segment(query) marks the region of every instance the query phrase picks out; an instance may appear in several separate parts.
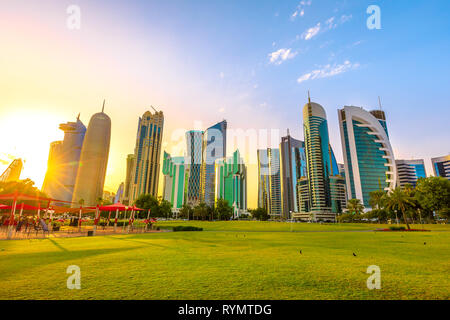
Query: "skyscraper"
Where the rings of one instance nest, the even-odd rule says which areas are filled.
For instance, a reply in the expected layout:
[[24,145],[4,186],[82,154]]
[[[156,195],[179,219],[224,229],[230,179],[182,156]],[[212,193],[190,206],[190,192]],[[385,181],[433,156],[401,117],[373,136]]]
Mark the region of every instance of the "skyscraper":
[[226,200],[233,209],[233,216],[236,218],[242,214],[247,212],[247,169],[242,158],[241,158],[238,150],[236,150],[231,157],[216,160],[216,191],[215,200],[222,199]]
[[306,166],[306,157],[304,143],[303,141],[297,140],[291,137],[288,130],[287,136],[283,137],[280,144],[280,151],[281,159],[280,157],[281,183],[282,207],[282,215],[284,219],[291,219],[291,212],[298,212],[297,197],[297,181],[299,178],[307,175]]
[[431,160],[435,176],[443,177],[449,179],[450,181],[450,153],[449,155],[441,157],[433,158]]
[[369,112],[360,107],[346,106],[338,111],[346,177],[347,197],[350,199],[355,198],[361,200],[367,209],[369,206],[369,193],[376,190],[390,190],[394,189],[397,182],[397,174],[394,155],[389,139],[386,123],[386,118],[384,112],[380,110]]
[[201,195],[202,199],[207,205],[212,206],[214,205],[215,191],[215,181],[216,183],[215,174],[216,173],[215,166],[216,160],[226,157],[226,137],[227,123],[225,120],[218,123],[207,129],[204,134],[203,141],[203,160],[201,170]]
[[186,203],[191,205],[195,205],[199,204],[202,200],[201,195],[201,169],[202,165],[203,145],[203,139],[204,131],[192,130],[186,133],[187,153],[185,162],[189,171],[188,175],[188,179],[187,194]]
[[258,150],[258,199],[258,205],[261,207],[266,209],[268,214],[275,218],[281,218],[282,208],[280,172],[280,154],[279,149],[273,149],[269,148],[265,150]]
[[104,103],[103,105],[102,112],[94,114],[91,118],[85,136],[81,152],[75,185],[72,200],[74,208],[82,199],[84,204],[89,206],[96,205],[98,198],[102,197],[110,147],[111,125],[111,119],[104,112]]
[[47,195],[55,199],[66,201],[72,201],[73,194],[79,166],[79,162],[84,139],[86,131],[86,128],[80,120],[78,115],[76,122],[71,122],[60,124],[59,128],[64,132],[64,140],[51,142],[48,160],[47,170],[42,189]]
[[14,159],[4,172],[2,174],[0,177],[0,182],[18,181],[20,178],[21,172],[23,167],[23,163],[22,159]]
[[163,134],[164,116],[162,111],[157,111],[152,107],[155,113],[149,111],[145,112],[141,118],[139,118],[136,143],[134,158],[134,167],[133,167],[130,185],[129,204],[133,204],[138,197],[143,194],[149,194],[155,197],[158,197],[158,189],[160,166],[161,146]]
[[130,199],[131,188],[132,174],[133,170],[135,167],[135,158],[134,154],[130,154],[127,156],[126,167],[126,174],[124,186],[124,190],[122,199],[122,203],[126,205],[130,205],[129,199]]
[[185,157],[171,157],[171,155],[165,152],[164,153],[163,167],[162,171],[164,176],[163,191],[163,199],[169,201],[172,205],[172,212],[178,212],[181,208],[185,202],[185,190],[187,177],[186,172]]
[[315,213],[324,214],[331,212],[331,203],[330,184],[329,177],[333,174],[332,161],[332,154],[330,150],[328,130],[326,115],[325,111],[321,105],[309,101],[303,108],[304,131],[307,165],[307,174],[310,196],[310,210]]
[[411,184],[415,188],[418,178],[426,178],[426,174],[425,167],[423,159],[418,159],[416,160],[395,160],[397,171],[397,180],[398,178],[397,186],[403,186],[407,184]]

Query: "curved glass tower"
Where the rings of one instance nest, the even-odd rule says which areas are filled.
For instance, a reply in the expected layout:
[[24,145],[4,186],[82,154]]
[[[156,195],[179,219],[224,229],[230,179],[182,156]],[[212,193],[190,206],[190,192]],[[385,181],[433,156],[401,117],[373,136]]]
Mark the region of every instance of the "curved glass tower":
[[344,160],[348,199],[354,198],[359,199],[363,202],[365,207],[369,208],[369,196],[370,192],[378,190],[384,190],[386,191],[394,189],[397,181],[397,174],[395,161],[393,151],[389,139],[386,123],[386,118],[384,112],[379,110],[369,112],[360,107],[346,106],[338,112]]
[[310,208],[311,212],[331,212],[331,204],[330,183],[329,178],[333,173],[333,157],[329,143],[329,139],[326,115],[324,108],[318,104],[310,101],[303,107],[304,132],[307,166],[307,175],[309,187],[310,199]]
[[187,154],[185,162],[187,166],[189,171],[188,175],[187,196],[186,202],[191,205],[198,205],[201,201],[201,178],[202,156],[203,139],[204,131],[192,130],[187,132],[186,131]]
[[91,117],[82,147],[76,181],[72,201],[77,208],[79,201],[83,199],[84,205],[92,206],[97,204],[97,199],[102,197],[105,178],[108,160],[110,144],[111,128],[111,120],[109,116],[105,114],[102,109],[102,112],[95,114]]

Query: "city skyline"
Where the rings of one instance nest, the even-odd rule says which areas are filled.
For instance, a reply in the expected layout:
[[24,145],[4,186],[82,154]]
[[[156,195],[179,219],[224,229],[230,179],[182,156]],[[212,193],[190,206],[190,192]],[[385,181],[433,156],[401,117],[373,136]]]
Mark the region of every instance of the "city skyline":
[[[343,162],[338,120],[336,110],[347,105],[361,106],[368,110],[377,108],[379,94],[390,124],[389,131],[395,159],[424,159],[428,176],[433,173],[430,159],[448,154],[450,148],[442,143],[450,140],[450,133],[447,126],[449,93],[446,87],[449,68],[444,57],[432,53],[448,51],[449,43],[442,35],[450,26],[444,14],[450,6],[446,1],[408,7],[399,3],[382,3],[382,30],[368,30],[365,24],[368,1],[350,1],[343,3],[332,1],[313,1],[303,16],[291,17],[297,11],[298,1],[272,2],[264,1],[255,7],[249,4],[226,3],[195,2],[147,3],[131,2],[127,9],[115,1],[91,4],[86,1],[79,2],[83,15],[80,31],[68,30],[65,25],[66,6],[55,1],[23,5],[23,0],[0,6],[6,27],[0,29],[0,35],[9,45],[0,53],[3,75],[1,85],[5,90],[0,99],[0,135],[15,137],[0,141],[0,171],[4,171],[14,157],[25,159],[22,178],[30,178],[40,187],[45,177],[49,143],[62,139],[63,133],[56,128],[81,113],[81,119],[85,124],[104,96],[108,101],[107,112],[113,122],[106,188],[115,192],[120,183],[125,180],[126,156],[133,152],[136,119],[150,104],[160,105],[165,114],[166,126],[162,149],[171,150],[173,132],[195,128],[197,121],[203,121],[200,130],[205,130],[207,124],[226,118],[230,129],[276,129],[284,133],[288,127],[293,137],[303,141],[301,113],[307,90],[311,89],[311,97],[323,106],[328,114],[330,141],[339,163]],[[257,166],[248,165],[249,207],[256,207],[257,191]],[[324,70],[326,77],[303,80],[315,70]],[[320,22],[321,29],[306,39],[300,37]],[[332,17],[340,21],[336,27],[326,28],[326,22]],[[332,76],[326,70],[329,64],[329,71],[334,67],[345,71]],[[195,11],[199,13],[195,23],[186,18]],[[216,20],[213,30],[204,27],[211,24],[211,16]],[[277,148],[278,142],[260,147]],[[161,77],[148,77],[153,72],[160,73]],[[421,20],[428,13],[433,19]],[[165,21],[157,16],[174,17]],[[243,32],[230,34],[238,27]],[[237,27],[230,20],[234,16]],[[101,37],[113,33],[115,37]]]

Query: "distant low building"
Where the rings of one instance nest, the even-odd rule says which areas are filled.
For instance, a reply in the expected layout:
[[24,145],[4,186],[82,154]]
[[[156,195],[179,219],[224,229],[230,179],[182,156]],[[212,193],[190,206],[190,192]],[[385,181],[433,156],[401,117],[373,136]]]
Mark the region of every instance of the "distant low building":
[[426,173],[424,161],[423,159],[419,159],[415,160],[396,160],[397,176],[398,181],[397,186],[405,186],[407,183],[415,187],[419,178],[426,178]]
[[434,172],[435,176],[442,177],[446,178],[450,180],[450,155],[434,158],[431,159]]

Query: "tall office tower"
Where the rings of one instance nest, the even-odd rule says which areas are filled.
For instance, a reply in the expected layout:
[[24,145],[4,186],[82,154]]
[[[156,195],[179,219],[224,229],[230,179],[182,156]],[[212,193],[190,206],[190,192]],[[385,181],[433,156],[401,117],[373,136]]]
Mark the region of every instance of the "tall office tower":
[[91,118],[86,132],[81,152],[74,191],[72,201],[75,208],[82,200],[86,206],[92,206],[97,204],[97,199],[102,197],[110,147],[111,125],[111,120],[109,116],[104,113],[104,102],[102,112],[94,114]]
[[216,183],[215,174],[215,164],[216,160],[226,157],[226,137],[227,123],[225,120],[218,123],[209,128],[205,131],[203,145],[203,161],[201,171],[201,195],[202,199],[207,205],[212,206],[214,205],[215,191],[215,181]]
[[129,200],[130,198],[131,189],[132,185],[131,186],[133,168],[134,170],[135,166],[135,158],[134,154],[130,154],[127,156],[126,165],[126,174],[124,186],[124,191],[122,199],[122,203],[126,205],[132,205]]
[[395,160],[397,171],[397,186],[403,186],[409,184],[415,187],[418,179],[421,178],[426,178],[426,174],[425,167],[423,158],[416,160]]
[[369,112],[360,107],[346,106],[338,111],[346,177],[347,195],[348,199],[356,198],[361,200],[367,209],[369,206],[369,193],[376,190],[390,190],[394,189],[397,181],[397,174],[394,155],[389,139],[386,123],[386,118],[384,112],[380,110]]
[[450,153],[449,155],[441,157],[433,158],[431,160],[435,176],[438,177],[438,176],[446,178],[450,180]]
[[347,204],[346,185],[345,181],[345,177],[340,175],[334,175],[330,177],[330,186],[331,208],[332,213],[342,213],[344,208],[346,208]]
[[42,188],[43,192],[52,198],[65,201],[72,201],[79,164],[80,157],[86,130],[84,124],[80,121],[78,116],[76,122],[71,122],[60,124],[59,129],[65,132],[63,141],[56,141],[51,143],[48,160],[47,171]]
[[171,157],[169,153],[164,152],[163,168],[162,171],[164,176],[163,187],[163,199],[169,201],[172,205],[172,212],[178,213],[181,208],[185,202],[186,172],[185,157]]
[[139,118],[136,143],[134,155],[135,160],[132,172],[129,199],[129,204],[133,204],[140,195],[147,194],[158,197],[158,190],[160,166],[161,145],[163,136],[164,116],[162,111],[157,111],[152,107],[155,113],[148,111],[143,114],[143,116]]
[[291,137],[288,130],[287,136],[281,138],[280,148],[281,176],[282,213],[282,217],[285,219],[291,219],[291,212],[298,212],[297,195],[297,180],[307,175],[306,166],[306,156],[304,142]]
[[310,199],[310,209],[317,219],[333,219],[331,212],[330,176],[337,172],[337,163],[333,166],[334,156],[329,143],[329,139],[327,122],[325,110],[320,105],[310,101],[303,108],[304,131],[307,165],[307,175],[309,187]]
[[119,187],[115,195],[115,197],[113,203],[115,203],[122,202],[123,198],[124,188],[124,183],[122,182],[119,186]]
[[279,149],[273,149],[269,148],[265,150],[258,150],[258,176],[259,180],[258,184],[259,188],[258,193],[259,196],[258,201],[258,206],[265,208],[271,217],[281,218],[282,207],[281,200],[280,162],[280,154]]
[[0,177],[0,182],[4,182],[17,181],[20,179],[21,172],[23,167],[23,163],[22,159],[18,158],[20,159],[14,159],[4,172],[2,174]]
[[187,153],[185,162],[189,171],[188,176],[188,181],[186,203],[194,206],[198,204],[202,201],[201,196],[201,169],[203,161],[202,157],[203,153],[203,139],[204,131],[192,130],[186,133]]
[[241,158],[238,150],[236,150],[231,157],[216,160],[216,188],[215,201],[222,199],[228,201],[229,205],[233,207],[233,217],[236,218],[247,212],[247,169],[242,158]]

